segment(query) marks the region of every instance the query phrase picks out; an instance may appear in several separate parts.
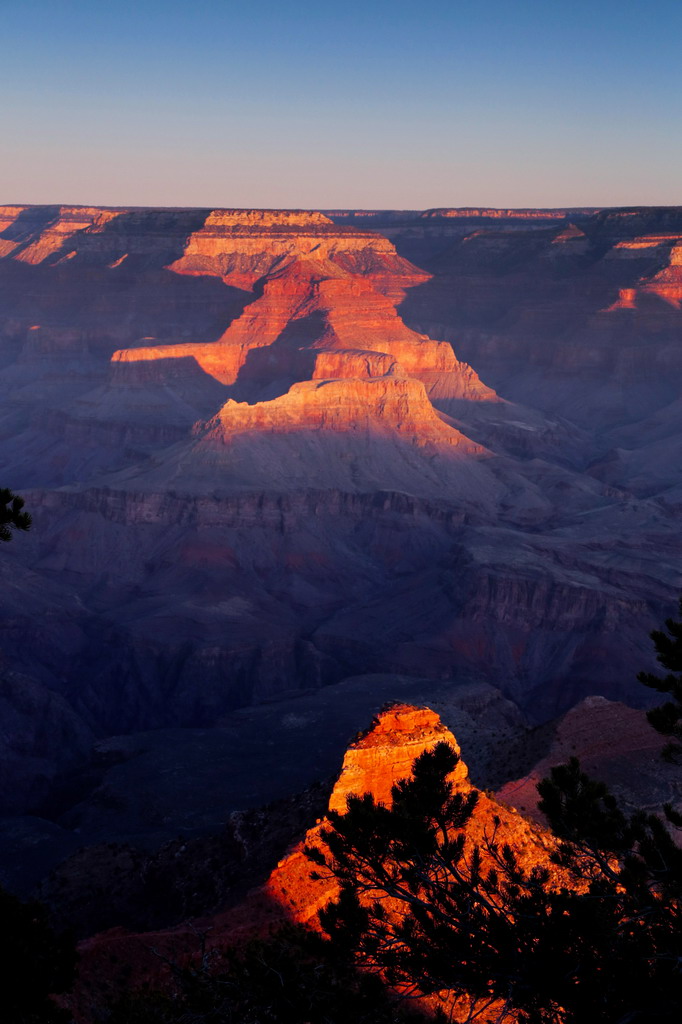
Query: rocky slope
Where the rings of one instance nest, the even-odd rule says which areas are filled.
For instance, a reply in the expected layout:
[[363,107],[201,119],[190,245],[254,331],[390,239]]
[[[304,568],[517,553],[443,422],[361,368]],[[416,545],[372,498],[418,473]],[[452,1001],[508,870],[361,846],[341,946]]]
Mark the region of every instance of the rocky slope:
[[[88,1021],[88,1005],[111,1002],[123,984],[129,986],[163,976],[160,966],[164,956],[177,960],[196,952],[197,935],[204,935],[207,950],[224,948],[291,922],[318,928],[317,913],[337,892],[334,881],[325,877],[312,877],[313,866],[304,853],[305,846],[322,846],[321,833],[326,823],[323,817],[281,858],[263,886],[251,891],[243,901],[230,909],[174,929],[137,935],[118,930],[82,942],[78,984],[71,1002],[78,1021]],[[346,751],[340,774],[329,797],[329,808],[344,813],[348,794],[371,792],[377,801],[390,802],[393,783],[410,775],[414,757],[444,741],[459,753],[459,744],[432,710],[401,704],[383,710]],[[560,876],[548,859],[554,843],[550,833],[482,792],[467,830],[468,843],[481,843],[496,817],[498,839],[513,846],[525,868],[538,864],[547,865],[553,878]],[[460,760],[450,778],[457,791],[470,791],[472,785],[465,762]]]
[[682,804],[682,789],[679,767],[664,760],[661,754],[666,740],[650,726],[643,712],[600,697],[588,697],[554,723],[548,749],[530,771],[522,777],[506,782],[497,793],[499,798],[513,805],[528,818],[543,821],[537,810],[537,783],[548,774],[553,765],[565,763],[572,757],[578,757],[583,768],[591,777],[605,782],[622,807],[630,810],[641,809],[663,816],[663,806],[668,803],[679,809]]

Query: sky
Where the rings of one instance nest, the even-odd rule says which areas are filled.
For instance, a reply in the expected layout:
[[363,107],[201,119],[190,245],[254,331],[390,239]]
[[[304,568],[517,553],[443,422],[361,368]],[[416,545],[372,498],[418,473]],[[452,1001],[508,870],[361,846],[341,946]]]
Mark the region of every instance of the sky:
[[578,206],[682,204],[682,3],[678,0],[471,0],[346,0],[316,0],[0,0],[0,203],[65,203],[103,205],[420,209],[439,206]]

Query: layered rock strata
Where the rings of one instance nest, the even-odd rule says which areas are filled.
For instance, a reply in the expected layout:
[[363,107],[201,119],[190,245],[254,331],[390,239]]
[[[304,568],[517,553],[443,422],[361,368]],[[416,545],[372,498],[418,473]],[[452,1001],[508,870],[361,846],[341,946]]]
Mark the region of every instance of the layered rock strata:
[[483,455],[486,451],[445,422],[432,407],[421,382],[390,372],[378,377],[316,380],[294,384],[287,394],[274,401],[252,404],[229,401],[202,434],[206,442],[218,440],[228,445],[235,434],[250,432],[270,432],[278,434],[322,429],[336,433],[344,432],[384,434],[390,437],[405,436],[411,444],[418,448],[434,445],[460,448],[463,453]]
[[170,269],[181,274],[221,276],[226,283],[249,289],[262,277],[273,273],[284,262],[303,256],[320,261],[329,260],[349,272],[368,276],[379,289],[385,291],[395,299],[402,298],[404,288],[414,285],[428,276],[397,255],[394,246],[386,239],[371,232],[339,228],[328,218],[319,213],[278,211],[230,211],[216,210],[211,213],[201,228],[190,236],[183,255],[170,265]]
[[[495,399],[494,392],[485,386],[471,369],[457,360],[450,345],[409,330],[397,314],[393,303],[373,287],[371,280],[349,272],[315,254],[316,258],[298,257],[262,280],[261,293],[214,343],[140,347],[115,353],[113,362],[131,362],[193,358],[204,371],[227,385],[234,384],[242,370],[246,382],[283,377],[319,376],[319,367],[303,353],[320,350],[369,350],[390,356],[409,374],[419,377],[423,374],[430,389],[466,398]],[[353,367],[344,366],[343,357],[336,357],[337,376],[353,377]]]

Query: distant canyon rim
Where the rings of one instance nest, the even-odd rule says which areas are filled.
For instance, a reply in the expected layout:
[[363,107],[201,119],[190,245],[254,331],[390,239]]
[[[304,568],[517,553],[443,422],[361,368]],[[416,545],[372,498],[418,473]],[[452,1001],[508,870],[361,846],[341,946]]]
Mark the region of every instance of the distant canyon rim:
[[[647,698],[634,676],[654,661],[648,632],[674,611],[682,574],[682,208],[371,211],[184,210],[13,205],[0,208],[0,483],[25,497],[35,525],[1,550],[0,774],[5,815],[42,815],[58,784],[116,737],[234,729],[272,701],[292,715],[321,691],[329,717],[350,692],[366,714],[355,680],[382,699],[496,691],[532,725],[546,721],[594,694],[640,707]],[[121,740],[109,747],[124,761],[135,747]],[[65,814],[85,796],[72,792]]]

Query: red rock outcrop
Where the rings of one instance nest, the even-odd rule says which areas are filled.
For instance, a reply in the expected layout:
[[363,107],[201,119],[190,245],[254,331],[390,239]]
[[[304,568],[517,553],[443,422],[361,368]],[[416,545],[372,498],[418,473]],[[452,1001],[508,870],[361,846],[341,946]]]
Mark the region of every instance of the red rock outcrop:
[[293,385],[287,394],[272,401],[252,404],[229,401],[201,433],[204,444],[217,441],[228,445],[235,434],[267,431],[279,434],[308,430],[328,430],[334,432],[372,432],[375,437],[381,434],[404,436],[418,448],[433,444],[461,449],[464,454],[485,455],[485,449],[471,441],[443,420],[430,403],[420,382],[407,377],[388,374],[378,378],[304,381]]
[[[348,795],[370,792],[377,801],[391,805],[391,788],[399,780],[410,776],[414,759],[440,742],[448,743],[459,754],[459,744],[434,711],[407,705],[398,705],[380,713],[366,732],[350,746],[344,758],[341,773],[330,798],[329,809],[344,814]],[[272,873],[263,890],[272,905],[284,908],[287,918],[302,924],[317,926],[317,913],[339,890],[332,878],[311,878],[311,864],[304,852],[305,847],[325,847],[321,834],[327,824],[324,819],[307,832],[305,840],[292,849]],[[517,854],[520,863],[526,868],[543,863],[557,879],[560,874],[550,865],[549,854],[555,844],[551,834],[485,794],[480,792],[477,805],[467,828],[468,843],[482,844],[496,827],[499,843],[509,843]],[[455,790],[467,792],[473,788],[465,762],[460,759],[450,778]]]
[[[410,776],[414,759],[440,742],[446,742],[460,755],[460,748],[453,734],[442,722],[436,713],[427,708],[418,708],[407,705],[396,705],[380,713],[367,731],[356,741],[350,745],[344,757],[340,775],[334,787],[329,803],[329,809],[343,813],[346,808],[347,797],[352,794],[372,793],[376,801],[390,804],[392,787],[399,781]],[[450,777],[450,781],[458,786],[468,784],[468,770],[461,759]]]
[[[376,232],[337,225],[319,212],[296,210],[160,210],[67,206],[34,207],[0,206],[0,258],[7,257],[31,264],[63,262],[75,258],[88,264],[116,269],[133,256],[182,275],[219,277],[236,288],[251,290],[257,280],[271,273],[284,262],[303,255],[328,260],[350,272],[369,277],[377,288],[399,302],[407,288],[428,279],[429,275],[398,255],[391,241]],[[118,222],[111,230],[105,230],[112,219]]]
[[659,233],[661,234],[644,235],[616,242],[604,258],[609,261],[641,261],[644,266],[655,267],[655,271],[645,273],[629,287],[619,289],[619,298],[608,308],[609,312],[621,309],[638,309],[642,304],[646,312],[647,297],[652,296],[662,299],[675,310],[679,310],[682,297],[682,233]]
[[359,349],[342,349],[323,349],[315,351],[315,360],[312,375],[312,380],[355,378],[361,379],[384,376],[389,373],[395,375],[401,373],[400,368],[394,358],[386,353]]
[[[408,705],[397,705],[379,714],[368,729],[349,747],[344,758],[341,772],[330,797],[329,809],[344,814],[348,795],[371,793],[377,801],[390,805],[392,787],[400,780],[409,777],[415,757],[445,741],[459,754],[459,745],[450,730],[445,727],[436,713],[426,708],[418,708]],[[306,846],[322,846],[321,833],[327,824],[324,819],[307,832],[304,841],[296,845],[278,865],[263,888],[263,893],[272,905],[282,907],[286,918],[317,927],[317,912],[339,891],[334,881],[327,878],[311,878],[312,866],[304,851]],[[458,789],[469,790],[471,786],[466,765],[461,759],[449,779]]]
[[682,237],[678,237],[674,242],[670,250],[668,265],[657,273],[642,285],[642,290],[647,293],[655,295],[663,299],[676,309],[680,309],[682,302]]
[[398,300],[406,287],[427,279],[428,275],[399,256],[391,242],[377,233],[336,226],[331,220],[320,213],[304,211],[285,211],[213,210],[201,228],[189,237],[183,254],[168,267],[180,274],[221,276],[225,282],[241,288],[251,289],[257,280],[274,272],[282,263],[300,257],[310,257],[322,261],[329,260],[348,271],[369,277],[376,286]]

